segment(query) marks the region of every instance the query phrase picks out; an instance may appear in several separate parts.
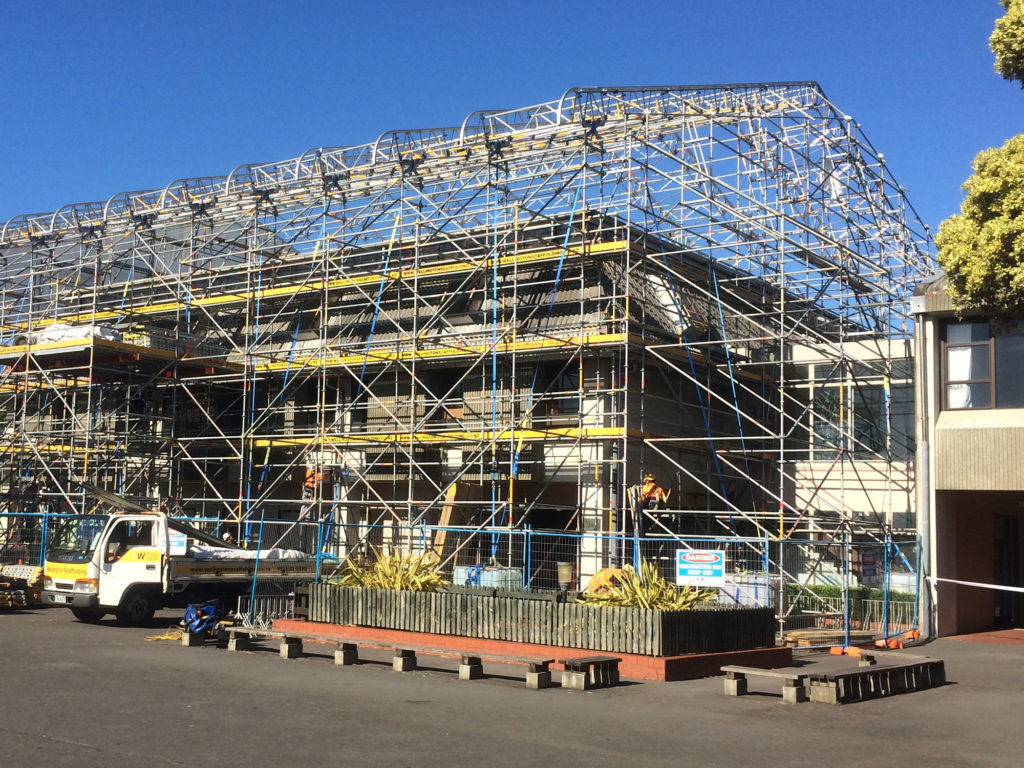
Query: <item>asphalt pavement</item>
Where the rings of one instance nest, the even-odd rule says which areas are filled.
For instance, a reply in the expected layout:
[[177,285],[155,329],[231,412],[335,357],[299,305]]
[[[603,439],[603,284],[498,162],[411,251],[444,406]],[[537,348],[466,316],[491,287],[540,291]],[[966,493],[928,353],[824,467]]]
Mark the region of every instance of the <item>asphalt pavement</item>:
[[[912,651],[945,660],[949,684],[941,688],[840,706],[811,703],[785,705],[771,684],[752,686],[753,696],[725,698],[721,678],[669,683],[633,683],[595,691],[526,690],[520,668],[484,668],[500,675],[466,683],[457,679],[457,660],[422,657],[416,673],[393,673],[388,651],[360,651],[362,662],[355,667],[334,668],[331,647],[306,646],[318,655],[296,660],[282,660],[271,643],[262,651],[235,654],[215,647],[185,648],[175,642],[148,639],[177,622],[181,612],[162,611],[149,629],[122,628],[107,620],[97,625],[80,624],[64,609],[0,613],[0,767],[9,768],[116,766],[375,766],[687,766],[861,766],[885,764],[943,766],[1017,766],[1024,756],[1024,645],[939,640]],[[808,665],[854,662],[801,654]]]

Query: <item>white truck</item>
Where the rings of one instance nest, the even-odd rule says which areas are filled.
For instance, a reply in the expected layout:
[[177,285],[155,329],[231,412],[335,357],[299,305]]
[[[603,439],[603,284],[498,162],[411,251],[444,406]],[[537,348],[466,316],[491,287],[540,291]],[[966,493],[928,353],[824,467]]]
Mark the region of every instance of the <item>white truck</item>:
[[50,540],[44,569],[42,599],[44,604],[67,606],[79,621],[95,622],[112,612],[122,624],[140,625],[149,622],[158,608],[182,606],[221,597],[229,608],[233,599],[249,590],[254,579],[292,583],[315,578],[317,558],[294,550],[246,550],[229,545],[187,523],[159,512],[136,511],[125,513],[80,515],[64,519]]

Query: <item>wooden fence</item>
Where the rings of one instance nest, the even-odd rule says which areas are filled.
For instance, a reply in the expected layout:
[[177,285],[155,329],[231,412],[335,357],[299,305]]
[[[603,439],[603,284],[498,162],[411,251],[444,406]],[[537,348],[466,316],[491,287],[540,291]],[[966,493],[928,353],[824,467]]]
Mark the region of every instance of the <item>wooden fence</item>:
[[608,652],[661,656],[741,650],[775,645],[776,623],[772,608],[711,607],[682,611],[667,611],[599,606],[542,599],[443,592],[427,593],[344,587],[327,584],[309,584],[308,589],[308,617],[310,621],[540,644]]

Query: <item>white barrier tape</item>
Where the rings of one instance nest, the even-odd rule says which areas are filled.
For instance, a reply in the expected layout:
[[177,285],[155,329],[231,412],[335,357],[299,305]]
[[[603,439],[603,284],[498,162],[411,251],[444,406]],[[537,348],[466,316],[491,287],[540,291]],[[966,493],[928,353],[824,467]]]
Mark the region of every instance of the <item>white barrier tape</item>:
[[966,581],[962,581],[935,577],[927,577],[927,580],[934,582],[943,582],[967,586],[992,589],[1006,591],[1024,593],[1024,587],[1020,587],[982,583]]

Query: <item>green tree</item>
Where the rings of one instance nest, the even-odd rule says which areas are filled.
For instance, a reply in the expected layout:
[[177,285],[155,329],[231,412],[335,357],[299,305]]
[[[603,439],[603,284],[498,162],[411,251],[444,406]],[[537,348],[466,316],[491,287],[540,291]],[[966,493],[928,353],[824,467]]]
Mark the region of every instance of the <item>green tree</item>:
[[1024,317],[1024,135],[1018,135],[999,148],[985,150],[977,155],[973,163],[974,174],[962,185],[966,194],[959,213],[942,222],[936,238],[939,262],[947,273],[951,298],[958,311],[970,308],[990,316],[995,326],[1006,326]]
[[[958,313],[969,309],[987,314],[996,330],[1024,320],[1024,135],[1017,135],[999,148],[984,150],[973,161],[974,174],[963,184],[965,196],[960,213],[943,221],[935,240],[938,261],[947,274],[951,299]],[[1019,81],[1024,88],[1024,0],[1001,0],[1006,14],[997,20],[989,45],[996,56],[995,70],[1006,79]]]
[[1024,89],[1024,0],[1000,0],[1006,12],[1003,17],[997,20],[994,30],[989,40],[990,47],[996,56],[995,69],[1004,79],[1019,81]]

